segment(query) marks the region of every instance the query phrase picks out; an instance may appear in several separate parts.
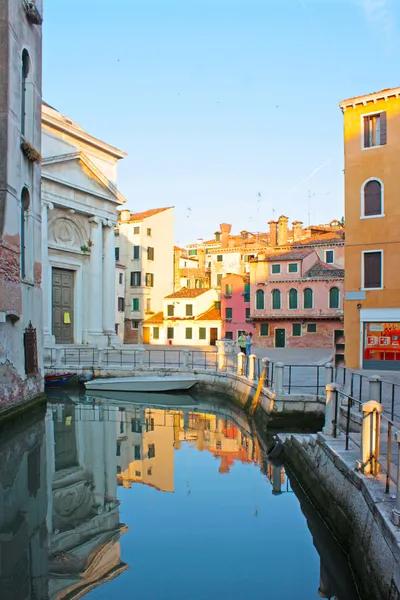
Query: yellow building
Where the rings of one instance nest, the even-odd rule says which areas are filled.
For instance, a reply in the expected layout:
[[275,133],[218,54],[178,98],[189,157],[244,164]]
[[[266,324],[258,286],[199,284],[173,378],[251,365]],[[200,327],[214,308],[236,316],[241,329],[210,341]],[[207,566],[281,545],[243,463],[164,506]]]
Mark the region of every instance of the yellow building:
[[400,87],[344,100],[339,104],[344,117],[345,183],[345,218],[346,230],[345,253],[345,292],[344,315],[346,364],[349,368],[400,369],[400,204],[399,200],[400,112]]

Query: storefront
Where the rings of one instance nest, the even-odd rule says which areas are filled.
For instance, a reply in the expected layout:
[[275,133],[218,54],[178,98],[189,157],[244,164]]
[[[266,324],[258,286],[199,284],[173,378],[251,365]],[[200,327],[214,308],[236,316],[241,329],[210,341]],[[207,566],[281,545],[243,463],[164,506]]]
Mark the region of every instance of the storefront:
[[389,370],[400,370],[400,309],[367,309],[361,312],[362,358],[362,364],[364,369]]

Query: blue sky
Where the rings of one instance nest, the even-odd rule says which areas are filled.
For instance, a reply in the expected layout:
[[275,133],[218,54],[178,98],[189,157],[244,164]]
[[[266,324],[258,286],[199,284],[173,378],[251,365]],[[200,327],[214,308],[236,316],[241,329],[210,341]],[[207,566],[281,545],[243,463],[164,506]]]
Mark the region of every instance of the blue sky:
[[233,223],[233,230],[266,231],[267,221],[284,213],[292,220],[319,223],[343,216],[343,165],[342,116],[337,104],[342,99],[400,85],[398,61],[400,47],[399,30],[400,4],[394,0],[112,0],[45,0],[43,91],[47,102],[83,126],[90,133],[129,153],[119,164],[119,186],[131,210],[175,205],[175,240],[181,244],[212,236],[221,222]]

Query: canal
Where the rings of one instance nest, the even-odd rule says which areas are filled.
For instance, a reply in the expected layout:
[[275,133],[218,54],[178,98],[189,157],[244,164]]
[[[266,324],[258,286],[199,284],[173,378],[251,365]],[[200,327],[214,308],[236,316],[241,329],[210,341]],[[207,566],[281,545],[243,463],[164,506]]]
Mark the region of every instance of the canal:
[[1,428],[0,443],[0,596],[2,600],[79,598],[104,599],[145,598],[149,600],[246,600],[254,597],[287,600],[312,600],[320,598],[355,600],[359,597],[346,557],[302,492],[293,475],[277,462],[269,464],[261,449],[258,436],[242,412],[211,397],[199,402],[188,396],[143,395],[136,404],[128,398],[90,398],[72,392],[49,395],[47,406]]

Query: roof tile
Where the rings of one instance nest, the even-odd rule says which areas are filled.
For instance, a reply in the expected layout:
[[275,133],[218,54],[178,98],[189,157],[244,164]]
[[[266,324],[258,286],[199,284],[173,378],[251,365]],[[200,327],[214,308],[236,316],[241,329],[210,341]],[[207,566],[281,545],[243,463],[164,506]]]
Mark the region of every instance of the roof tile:
[[220,321],[221,319],[221,313],[220,308],[214,305],[207,310],[196,318],[196,321]]
[[205,293],[210,291],[210,288],[189,288],[185,287],[165,297],[166,298],[195,298]]

